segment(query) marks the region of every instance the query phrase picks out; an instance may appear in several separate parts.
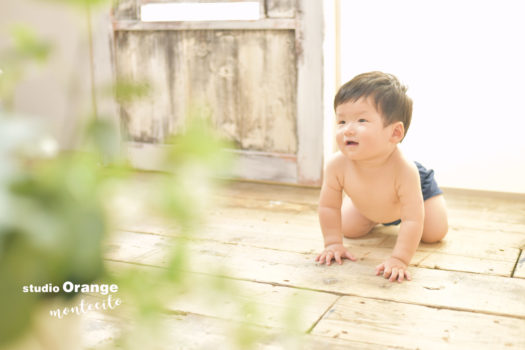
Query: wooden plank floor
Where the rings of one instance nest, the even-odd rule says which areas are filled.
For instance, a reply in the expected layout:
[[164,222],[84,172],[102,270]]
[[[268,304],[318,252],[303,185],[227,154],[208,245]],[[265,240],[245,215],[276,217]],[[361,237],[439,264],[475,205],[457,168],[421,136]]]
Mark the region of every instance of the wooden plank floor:
[[[180,348],[233,348],[231,328],[246,323],[263,333],[258,348],[343,349],[525,349],[525,197],[452,190],[445,191],[450,219],[450,232],[440,244],[421,244],[411,263],[413,282],[392,283],[374,275],[374,267],[389,255],[394,244],[398,228],[379,226],[362,239],[344,240],[359,261],[329,266],[316,264],[313,260],[323,245],[316,212],[319,190],[278,185],[232,182],[214,195],[201,229],[187,242],[190,272],[198,281],[217,274],[231,282],[235,292],[207,297],[198,293],[186,294],[166,303],[166,323],[170,329],[171,343],[176,340]],[[139,205],[141,196],[147,195],[150,179],[142,176],[128,193],[115,201],[118,229],[108,244],[107,260],[110,267],[118,269],[129,265],[157,268],[166,266],[168,252],[181,232],[178,227],[157,217]],[[114,325],[111,314],[93,314],[87,315],[86,337],[95,322],[97,331],[91,339],[103,340],[101,329]],[[250,311],[236,307],[239,302],[243,305],[251,305]]]

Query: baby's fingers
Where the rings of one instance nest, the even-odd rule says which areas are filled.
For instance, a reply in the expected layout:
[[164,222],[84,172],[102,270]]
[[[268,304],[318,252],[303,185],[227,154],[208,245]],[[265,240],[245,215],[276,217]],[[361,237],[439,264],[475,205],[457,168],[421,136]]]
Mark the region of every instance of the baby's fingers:
[[345,251],[344,256],[350,260],[352,261],[356,261],[357,260],[356,257],[353,256],[349,251]]
[[407,272],[402,269],[399,270],[398,282],[403,282],[405,275],[405,273]]
[[[398,268],[392,268],[392,271],[390,275],[389,281],[393,282],[394,281],[396,280],[398,276],[399,270]],[[387,277],[389,276],[384,276]]]
[[405,275],[407,280],[410,281],[412,280],[411,274],[407,271],[405,271]]
[[336,262],[341,265],[342,264],[341,253],[338,251],[335,252],[335,257],[334,257]]
[[383,277],[385,278],[389,278],[391,276],[392,272],[392,268],[389,266],[385,266],[383,273]]
[[381,273],[384,269],[385,267],[384,263],[379,264],[381,265],[376,266],[376,274],[377,276],[381,274]]
[[334,257],[334,253],[332,251],[328,251],[330,252],[327,252],[325,260],[326,260],[326,265],[331,265],[331,262]]

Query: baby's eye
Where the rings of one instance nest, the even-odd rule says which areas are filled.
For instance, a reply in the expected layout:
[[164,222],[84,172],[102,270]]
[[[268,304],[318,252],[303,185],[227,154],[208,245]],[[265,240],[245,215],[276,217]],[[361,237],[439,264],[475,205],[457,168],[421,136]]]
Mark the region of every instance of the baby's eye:
[[361,123],[367,122],[367,120],[365,119],[359,119],[358,122]]
[[341,120],[337,122],[339,123],[337,124],[342,125],[346,123],[344,120]]

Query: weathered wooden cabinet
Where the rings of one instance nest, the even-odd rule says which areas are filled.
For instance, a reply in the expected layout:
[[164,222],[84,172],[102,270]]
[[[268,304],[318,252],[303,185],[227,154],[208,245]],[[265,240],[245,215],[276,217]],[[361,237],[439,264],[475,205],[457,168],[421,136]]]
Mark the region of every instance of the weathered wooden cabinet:
[[114,36],[114,65],[117,79],[148,81],[154,91],[150,97],[121,105],[122,131],[127,141],[129,156],[135,166],[143,168],[156,167],[150,161],[167,136],[177,131],[192,108],[205,108],[209,113],[216,128],[236,145],[238,160],[234,175],[242,178],[312,185],[319,185],[321,180],[323,147],[322,68],[322,2],[315,0],[260,0],[260,19],[247,21],[171,22],[144,22],[139,19],[142,4],[169,1],[123,0],[116,5],[113,18]]

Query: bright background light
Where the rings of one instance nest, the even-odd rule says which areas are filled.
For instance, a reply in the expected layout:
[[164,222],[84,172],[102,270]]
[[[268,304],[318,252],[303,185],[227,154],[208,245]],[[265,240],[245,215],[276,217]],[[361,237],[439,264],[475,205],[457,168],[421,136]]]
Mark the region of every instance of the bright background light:
[[525,193],[525,111],[523,107],[525,98],[525,22],[523,18],[525,2],[516,0],[440,0],[426,1],[414,0],[392,1],[383,0],[365,1],[341,0],[341,83],[360,73],[373,70],[379,70],[392,73],[409,86],[409,95],[414,99],[414,111],[412,124],[401,147],[408,157],[436,170],[437,178],[441,186]]
[[222,3],[155,3],[145,4],[141,6],[141,20],[145,22],[189,21],[215,21],[238,20],[256,20],[260,18],[260,6],[259,2],[224,2]]

